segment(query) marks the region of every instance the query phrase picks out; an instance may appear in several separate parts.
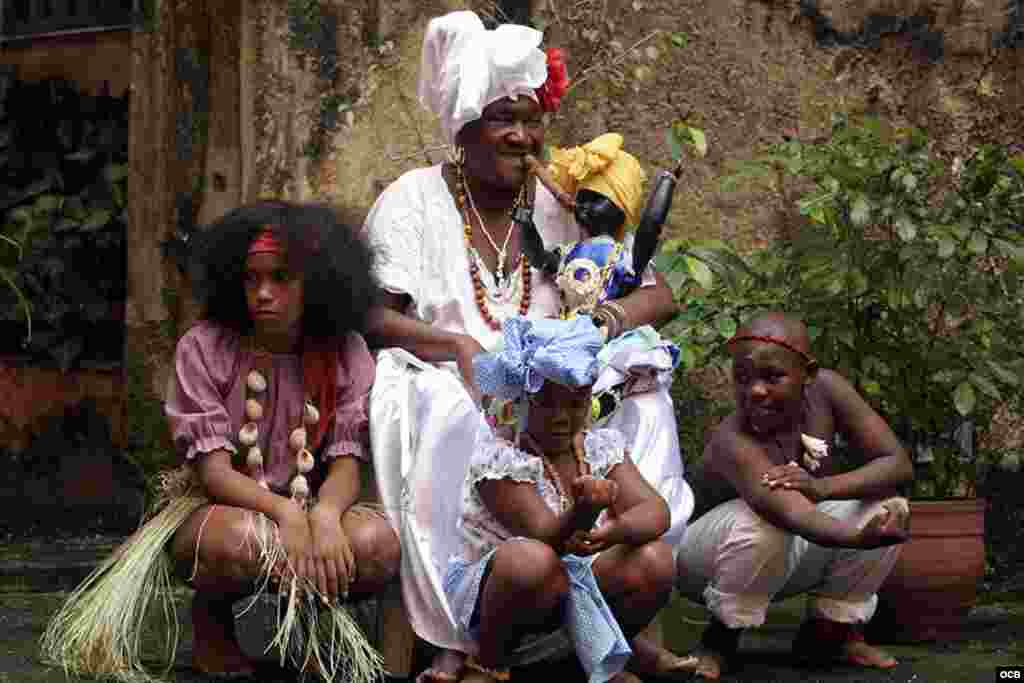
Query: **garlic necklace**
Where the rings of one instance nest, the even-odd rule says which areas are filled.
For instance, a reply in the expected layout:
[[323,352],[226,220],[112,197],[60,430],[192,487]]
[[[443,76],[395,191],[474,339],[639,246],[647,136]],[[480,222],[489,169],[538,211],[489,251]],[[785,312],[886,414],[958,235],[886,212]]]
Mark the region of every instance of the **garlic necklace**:
[[[266,478],[264,457],[259,444],[259,423],[265,415],[263,402],[268,384],[266,378],[260,370],[252,369],[246,378],[247,397],[245,403],[245,415],[246,421],[239,430],[238,438],[241,445],[247,447],[246,462],[248,474],[257,481],[260,486],[269,490],[269,484]],[[308,507],[310,488],[306,475],[315,467],[315,459],[308,447],[308,428],[318,425],[320,418],[319,410],[307,396],[304,402],[300,425],[291,431],[288,442],[290,450],[296,455],[296,473],[292,478],[289,485],[292,500],[304,510]]]

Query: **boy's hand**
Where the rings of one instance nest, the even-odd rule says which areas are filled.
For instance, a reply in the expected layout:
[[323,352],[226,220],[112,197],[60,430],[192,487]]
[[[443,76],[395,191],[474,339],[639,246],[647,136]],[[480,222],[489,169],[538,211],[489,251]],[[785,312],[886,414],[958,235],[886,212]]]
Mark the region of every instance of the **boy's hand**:
[[762,475],[762,484],[773,490],[778,489],[799,491],[813,502],[820,502],[824,497],[821,487],[821,480],[813,476],[797,463],[792,461],[787,464],[773,467]]
[[309,522],[312,538],[313,556],[316,573],[314,577],[319,592],[331,602],[347,597],[350,585],[356,580],[356,563],[349,541],[342,528],[340,512],[330,505],[319,503],[309,512]]

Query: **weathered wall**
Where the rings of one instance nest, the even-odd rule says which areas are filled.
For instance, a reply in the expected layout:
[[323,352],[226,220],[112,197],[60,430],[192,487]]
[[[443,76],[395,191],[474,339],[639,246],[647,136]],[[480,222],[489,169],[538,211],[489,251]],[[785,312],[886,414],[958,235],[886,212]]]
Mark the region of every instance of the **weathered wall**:
[[[873,2],[789,0],[722,0],[711,3],[692,0],[585,0],[576,3],[534,0],[534,18],[546,28],[546,44],[568,48],[570,72],[576,83],[550,127],[549,142],[574,145],[606,130],[618,130],[650,169],[670,163],[663,131],[674,118],[686,118],[707,131],[711,148],[708,158],[689,164],[670,219],[672,229],[689,235],[722,236],[745,248],[764,245],[779,227],[780,208],[758,195],[723,195],[717,185],[728,161],[749,156],[762,144],[790,134],[812,139],[827,131],[832,112],[874,111],[903,124],[926,127],[943,153],[962,154],[985,140],[1019,143],[1023,127],[1024,79],[1022,72],[1024,20],[1018,0],[877,0]],[[404,170],[442,157],[437,130],[414,99],[420,40],[427,19],[437,12],[422,8],[409,16],[406,30],[384,37],[371,49],[351,50],[342,77],[357,95],[330,141],[324,164],[312,168],[316,179],[305,188],[312,194],[366,205],[383,185]],[[437,11],[458,8],[462,3],[438,3]],[[478,2],[481,11],[494,4]]]
[[0,50],[0,64],[16,65],[18,77],[23,80],[34,81],[52,78],[62,78],[75,81],[83,91],[93,95],[103,94],[103,88],[108,88],[107,93],[116,96],[121,96],[130,86],[132,73],[130,55],[132,35],[130,31],[119,30],[107,32],[91,33],[76,36],[66,36],[20,41],[5,45]]
[[[745,249],[766,245],[782,225],[786,212],[757,192],[723,194],[718,183],[729,161],[751,156],[763,144],[788,135],[811,139],[826,133],[832,112],[878,112],[901,124],[926,127],[944,154],[967,154],[974,145],[992,140],[1019,145],[1024,127],[1024,11],[1021,0],[715,0],[533,0],[533,18],[547,33],[546,44],[566,47],[573,87],[550,126],[551,144],[577,144],[608,130],[619,131],[650,171],[670,163],[664,130],[680,117],[708,131],[710,154],[688,164],[668,224],[675,234],[722,237]],[[136,33],[133,84],[133,232],[129,316],[129,351],[147,359],[146,383],[156,394],[165,376],[169,342],[153,331],[161,319],[177,330],[191,318],[180,284],[161,257],[158,243],[174,228],[212,220],[237,203],[266,196],[327,200],[367,208],[381,189],[403,171],[444,158],[436,125],[418,104],[415,93],[422,32],[430,16],[469,6],[487,12],[494,2],[454,0],[237,0],[225,3],[163,3],[149,31]]]

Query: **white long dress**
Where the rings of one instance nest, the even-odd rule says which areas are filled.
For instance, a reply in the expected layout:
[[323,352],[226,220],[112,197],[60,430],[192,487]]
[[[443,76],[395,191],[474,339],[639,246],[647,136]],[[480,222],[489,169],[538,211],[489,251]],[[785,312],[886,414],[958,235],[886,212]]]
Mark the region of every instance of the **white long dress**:
[[[416,635],[439,647],[472,652],[444,596],[442,581],[449,557],[460,545],[456,525],[460,510],[460,494],[483,418],[465,389],[453,363],[428,364],[399,348],[379,351],[377,373],[370,404],[371,448],[381,499],[402,542],[401,593]],[[488,351],[499,347],[502,332],[490,329],[477,308],[460,213],[443,177],[440,165],[406,172],[379,196],[364,224],[377,258],[376,277],[387,291],[409,295],[412,303],[406,314],[449,331],[470,334]],[[673,520],[664,540],[677,547],[693,508],[693,494],[684,479],[671,397],[664,390],[628,397],[603,426],[620,430],[641,473],[667,499]],[[573,220],[543,187],[538,185],[534,218],[547,246],[578,240],[582,234]],[[493,275],[481,266],[481,276],[488,287],[488,307],[499,321],[518,313],[522,287],[518,274],[504,296],[493,295]],[[556,316],[560,300],[555,285],[532,270],[530,317]]]

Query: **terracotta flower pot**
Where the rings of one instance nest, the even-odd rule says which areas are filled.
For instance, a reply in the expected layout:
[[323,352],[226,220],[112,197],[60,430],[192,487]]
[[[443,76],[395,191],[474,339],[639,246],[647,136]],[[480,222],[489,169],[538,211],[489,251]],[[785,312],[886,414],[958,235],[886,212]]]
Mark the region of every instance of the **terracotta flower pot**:
[[895,568],[880,589],[878,609],[868,628],[868,637],[875,642],[918,642],[955,639],[959,637],[966,618],[976,599],[978,582],[984,573],[985,561],[984,520],[986,505],[985,499],[958,499],[954,500],[911,501],[911,540],[905,544]]

